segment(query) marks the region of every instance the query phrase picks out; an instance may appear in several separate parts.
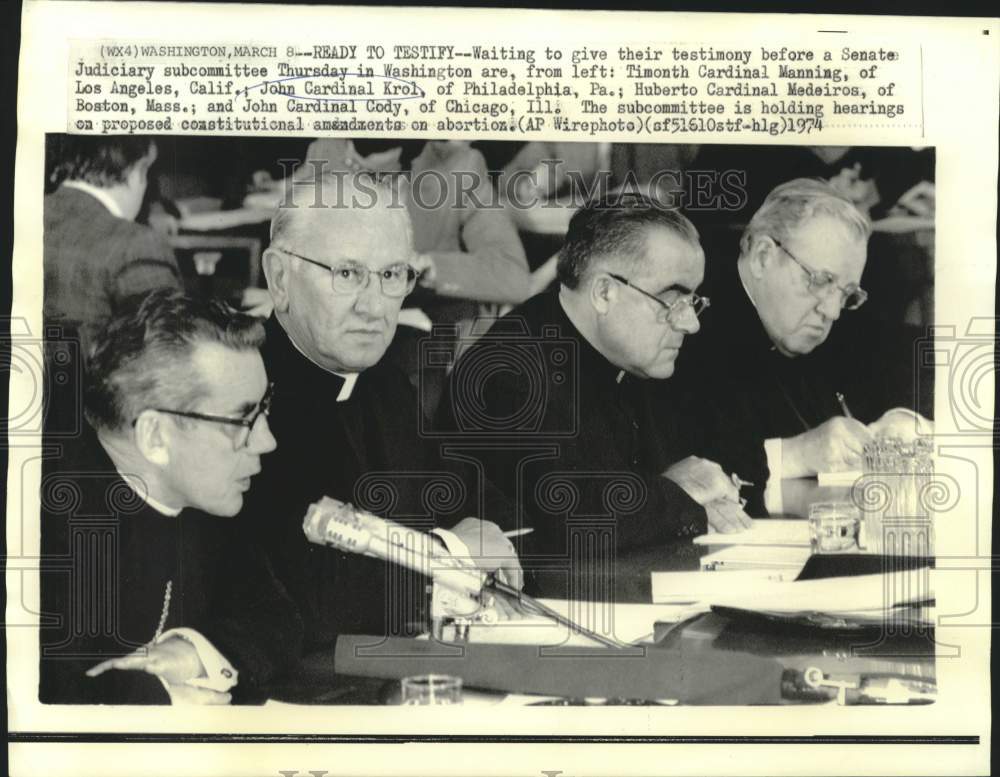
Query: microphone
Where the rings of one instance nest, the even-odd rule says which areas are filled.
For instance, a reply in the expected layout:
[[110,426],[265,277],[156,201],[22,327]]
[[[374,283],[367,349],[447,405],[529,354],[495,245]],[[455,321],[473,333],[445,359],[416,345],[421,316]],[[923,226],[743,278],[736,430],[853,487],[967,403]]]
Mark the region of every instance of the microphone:
[[329,497],[324,497],[309,507],[303,522],[303,532],[310,542],[349,552],[377,558],[409,568],[432,578],[434,582],[463,595],[479,599],[486,581],[485,572],[463,565],[445,550],[435,548],[433,538],[429,535],[381,518]]

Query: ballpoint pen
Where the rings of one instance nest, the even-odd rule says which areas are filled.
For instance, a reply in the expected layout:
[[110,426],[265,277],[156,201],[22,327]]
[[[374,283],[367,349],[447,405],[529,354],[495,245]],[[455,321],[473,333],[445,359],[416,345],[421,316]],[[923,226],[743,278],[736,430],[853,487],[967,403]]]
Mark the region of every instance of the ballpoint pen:
[[848,406],[847,406],[844,394],[840,392],[836,392],[835,396],[840,406],[845,417],[852,419],[854,418]]

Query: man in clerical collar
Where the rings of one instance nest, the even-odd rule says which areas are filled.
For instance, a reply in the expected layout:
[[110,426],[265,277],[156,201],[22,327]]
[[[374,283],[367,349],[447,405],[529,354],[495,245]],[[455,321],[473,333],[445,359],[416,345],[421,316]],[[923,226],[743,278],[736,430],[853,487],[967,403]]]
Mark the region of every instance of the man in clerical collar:
[[84,336],[99,328],[129,296],[164,287],[182,289],[180,272],[170,243],[151,227],[135,222],[146,193],[148,172],[158,156],[156,145],[149,136],[66,136],[55,139],[53,151],[57,158],[54,176],[61,182],[58,188],[44,199],[43,257],[45,281],[44,312],[46,323],[55,323],[81,330]]
[[502,318],[455,365],[438,426],[452,432],[456,443],[477,441],[489,449],[487,473],[510,497],[518,499],[534,532],[524,538],[524,547],[534,554],[566,557],[574,551],[572,533],[586,515],[606,525],[614,551],[641,548],[703,533],[707,524],[725,532],[747,525],[733,480],[712,462],[688,456],[682,446],[661,431],[655,400],[662,382],[673,375],[675,360],[687,337],[699,331],[699,314],[709,303],[697,293],[705,263],[696,230],[685,217],[643,196],[622,193],[588,205],[573,216],[558,261],[559,291],[538,295]]
[[382,358],[394,336],[401,304],[416,282],[412,233],[406,208],[388,184],[363,175],[343,174],[290,183],[287,201],[280,205],[271,225],[271,242],[262,260],[274,308],[263,353],[268,372],[283,388],[275,397],[272,427],[280,448],[248,497],[247,513],[279,576],[304,613],[307,651],[330,648],[340,634],[406,634],[421,630],[423,583],[405,584],[405,574],[376,560],[313,545],[302,534],[302,519],[310,504],[327,495],[422,530],[459,523],[452,533],[437,530],[451,550],[465,556],[492,557],[482,563],[492,569],[506,565],[516,583],[520,573],[512,546],[493,523],[464,517],[495,508],[475,471],[464,472],[460,461],[444,461],[420,433],[418,396],[405,375]]
[[[280,666],[295,661],[301,625],[295,609],[274,581],[263,558],[242,542],[238,527],[212,516],[233,517],[241,510],[245,494],[261,467],[261,458],[276,447],[267,422],[271,392],[259,350],[265,336],[262,324],[219,303],[198,301],[171,290],[159,290],[126,307],[96,335],[84,382],[85,433],[65,443],[60,458],[46,463],[42,484],[42,552],[41,595],[43,617],[58,616],[55,626],[41,628],[40,700],[51,703],[226,703],[232,695],[251,694]],[[146,684],[145,675],[156,675],[164,686]],[[74,499],[60,499],[70,488]]]
[[[914,431],[924,421],[908,410],[894,409],[880,415],[888,403],[901,401],[900,387],[910,388],[914,375],[911,369],[895,366],[913,350],[912,345],[893,348],[889,331],[838,326],[837,337],[830,336],[843,315],[864,305],[868,295],[860,285],[866,263],[871,224],[847,197],[820,179],[796,179],[774,188],[744,230],[736,263],[717,262],[708,284],[713,299],[722,303],[691,350],[683,356],[679,369],[688,399],[695,396],[705,440],[730,449],[734,433],[755,441],[757,462],[740,465],[751,480],[778,486],[781,479],[858,468],[865,444],[878,432]],[[780,508],[780,490],[769,489],[769,509]],[[895,371],[903,374],[894,388],[887,376]]]

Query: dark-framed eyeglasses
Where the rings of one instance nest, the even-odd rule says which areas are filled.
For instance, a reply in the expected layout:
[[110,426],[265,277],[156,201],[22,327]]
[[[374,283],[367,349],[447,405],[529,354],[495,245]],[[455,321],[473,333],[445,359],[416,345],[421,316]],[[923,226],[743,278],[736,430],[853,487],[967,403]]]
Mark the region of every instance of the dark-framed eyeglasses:
[[[247,447],[249,440],[261,417],[267,417],[270,412],[272,401],[274,384],[270,383],[264,395],[250,414],[242,418],[234,418],[226,416],[156,407],[150,409],[159,412],[186,418],[231,426],[239,428],[233,438],[234,451]],[[133,427],[137,423],[137,419],[133,421]]]
[[661,308],[657,314],[656,322],[674,324],[682,317],[685,311],[689,308],[697,318],[711,303],[709,298],[692,293],[680,297],[672,302],[667,302],[634,284],[624,277],[614,273],[607,273],[611,278],[637,291],[657,303]]
[[334,293],[346,295],[357,293],[367,287],[370,282],[370,277],[374,275],[379,278],[382,293],[389,297],[397,298],[406,296],[414,289],[418,273],[409,263],[401,262],[374,271],[359,263],[351,261],[330,265],[277,246],[271,247],[311,264],[328,269],[331,274]]
[[848,310],[856,310],[864,304],[868,297],[868,293],[857,284],[853,283],[843,286],[838,285],[836,275],[827,271],[815,270],[796,257],[783,243],[773,236],[768,236],[775,245],[779,248],[805,272],[808,280],[808,289],[816,298],[823,299],[835,289],[841,291],[841,308]]

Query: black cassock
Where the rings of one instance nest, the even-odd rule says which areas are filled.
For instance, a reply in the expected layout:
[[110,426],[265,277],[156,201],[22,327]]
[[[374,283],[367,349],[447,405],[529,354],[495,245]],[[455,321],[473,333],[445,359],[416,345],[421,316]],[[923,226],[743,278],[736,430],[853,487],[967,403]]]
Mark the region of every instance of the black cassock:
[[497,501],[474,468],[442,453],[435,440],[423,434],[417,394],[405,375],[385,360],[360,374],[348,399],[336,401],[346,380],[315,365],[297,350],[275,318],[267,323],[267,340],[263,352],[269,378],[276,385],[269,423],[279,447],[264,459],[263,472],[254,480],[244,512],[253,524],[256,538],[273,562],[277,574],[299,606],[306,625],[306,652],[332,646],[339,634],[410,635],[425,629],[427,578],[398,566],[308,543],[301,524],[309,505],[325,496],[348,502],[380,516],[424,532],[437,526],[450,527],[468,515],[490,520]]
[[151,507],[122,479],[89,425],[80,437],[63,442],[60,457],[45,461],[41,489],[41,529],[40,700],[44,703],[169,704],[169,697],[157,678],[142,672],[114,670],[92,679],[84,671],[107,658],[126,655],[150,642],[159,628],[190,627],[202,633],[239,672],[239,684],[232,690],[234,701],[260,702],[260,687],[290,667],[298,655],[302,628],[297,611],[275,580],[266,561],[245,539],[237,518],[221,518],[186,509],[177,516],[162,515]]
[[862,317],[859,311],[845,311],[834,325],[828,340],[806,355],[788,358],[777,351],[767,334],[741,282],[735,261],[711,269],[700,292],[710,297],[711,305],[701,316],[701,330],[686,339],[663,401],[683,410],[686,437],[693,441],[698,452],[757,485],[744,493],[754,513],[763,512],[763,488],[769,476],[763,444],[766,439],[792,437],[844,413],[836,395],[842,393],[854,417],[866,424],[878,419],[885,410],[898,406],[913,408],[932,416],[933,369],[916,370],[921,342],[919,331]]
[[438,427],[451,433],[454,444],[479,448],[489,478],[522,509],[521,524],[534,530],[520,542],[522,564],[537,571],[528,575],[529,591],[543,595],[563,589],[554,576],[541,572],[547,567],[583,573],[586,566],[608,566],[619,553],[704,533],[707,524],[704,510],[679,487],[660,475],[669,465],[687,455],[687,442],[665,431],[660,415],[666,409],[658,400],[665,381],[636,379],[611,364],[579,334],[561,307],[557,293],[546,293],[529,300],[501,319],[457,361],[439,414]]

